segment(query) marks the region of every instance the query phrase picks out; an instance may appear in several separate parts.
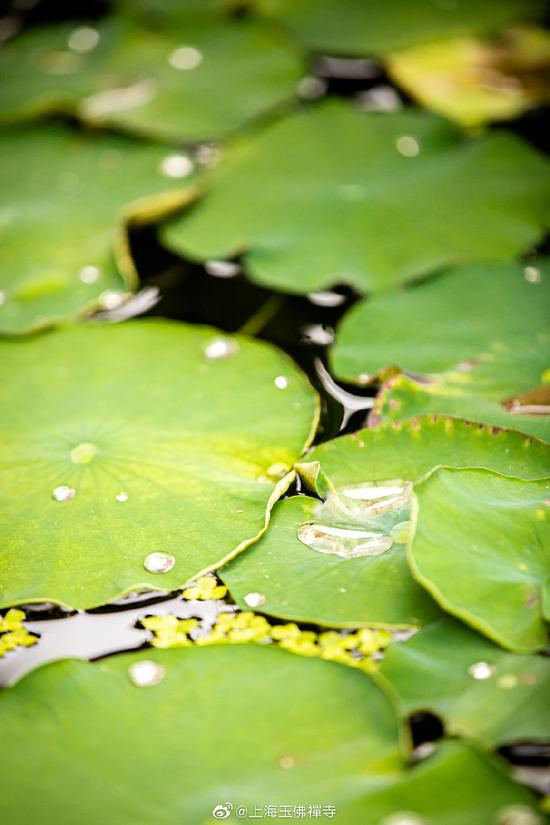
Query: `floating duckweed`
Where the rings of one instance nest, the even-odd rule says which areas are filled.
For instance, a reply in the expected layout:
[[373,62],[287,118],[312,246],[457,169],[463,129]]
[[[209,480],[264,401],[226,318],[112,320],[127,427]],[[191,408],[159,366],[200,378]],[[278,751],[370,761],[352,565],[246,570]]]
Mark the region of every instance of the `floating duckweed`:
[[183,591],[183,598],[193,600],[205,600],[220,599],[224,598],[227,593],[227,587],[218,584],[217,579],[212,575],[207,575],[197,579],[197,581]]
[[9,651],[13,650],[18,647],[28,647],[37,643],[38,637],[30,633],[22,624],[25,617],[24,611],[12,607],[4,616],[0,616],[0,658]]
[[154,634],[150,644],[157,648],[200,646],[216,644],[241,644],[248,643],[267,644],[274,643],[283,649],[307,657],[317,657],[372,672],[377,668],[373,655],[381,656],[379,651],[388,645],[393,638],[391,632],[381,629],[363,628],[355,632],[331,630],[318,632],[311,630],[303,630],[295,623],[278,624],[272,625],[266,618],[250,611],[220,613],[212,629],[206,634],[199,632],[199,622],[195,619],[180,619],[173,615],[148,617],[142,621],[142,626]]

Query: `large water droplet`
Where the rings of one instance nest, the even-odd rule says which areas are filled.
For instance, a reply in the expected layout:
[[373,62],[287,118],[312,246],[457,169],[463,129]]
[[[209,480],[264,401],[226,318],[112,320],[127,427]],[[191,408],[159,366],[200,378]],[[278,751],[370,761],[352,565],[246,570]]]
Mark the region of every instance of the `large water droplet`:
[[380,484],[369,483],[350,486],[343,488],[340,492],[340,497],[359,503],[361,513],[373,516],[389,511],[408,506],[411,498],[412,486],[409,482],[391,481]]
[[171,53],[168,59],[169,64],[174,68],[181,71],[186,71],[194,69],[199,66],[203,59],[203,55],[197,48],[190,46],[184,46],[176,49]]
[[145,687],[157,685],[164,679],[166,672],[165,668],[155,662],[148,660],[142,660],[132,664],[128,670],[128,675],[132,683],[139,687]]
[[420,146],[417,140],[413,136],[407,135],[401,135],[396,139],[395,144],[398,152],[403,156],[409,158],[416,157],[420,151]]
[[338,555],[344,558],[350,558],[380,555],[390,549],[394,543],[392,537],[385,535],[381,532],[362,530],[321,524],[313,522],[307,522],[299,526],[297,535],[301,542],[321,553]]
[[172,178],[183,178],[187,176],[193,171],[194,165],[191,159],[187,156],[183,154],[173,154],[165,157],[161,163],[160,169],[163,175]]
[[67,485],[61,485],[53,489],[52,496],[56,501],[61,502],[69,501],[75,497],[76,493],[75,489]]
[[89,265],[82,268],[79,273],[79,278],[82,283],[88,284],[92,284],[97,282],[101,274],[100,268],[93,266]]

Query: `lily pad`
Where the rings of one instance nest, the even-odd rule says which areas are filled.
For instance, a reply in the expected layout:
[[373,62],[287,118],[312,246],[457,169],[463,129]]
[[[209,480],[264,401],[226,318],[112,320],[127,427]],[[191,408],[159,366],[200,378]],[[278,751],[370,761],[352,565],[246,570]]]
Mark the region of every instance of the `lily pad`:
[[496,3],[480,3],[475,0],[461,0],[457,2],[434,2],[429,0],[329,0],[260,0],[268,12],[314,50],[353,55],[379,55],[395,49],[447,36],[460,35],[498,28],[514,19],[534,16],[542,12],[543,4],[532,0],[506,0]]
[[249,277],[262,284],[297,294],[344,282],[361,290],[382,290],[460,259],[503,259],[530,247],[539,238],[547,217],[548,165],[536,152],[510,134],[496,134],[476,140],[465,139],[449,124],[430,115],[412,111],[388,114],[362,113],[346,102],[329,101],[274,123],[260,133],[235,142],[224,163],[210,171],[205,196],[190,210],[165,228],[163,236],[168,246],[192,259],[226,258],[242,252]]
[[[424,625],[439,615],[434,603],[413,580],[406,560],[405,545],[414,525],[408,525],[407,504],[398,503],[381,514],[367,514],[365,501],[357,497],[360,485],[379,483],[395,486],[395,480],[416,482],[440,464],[458,467],[479,466],[530,478],[539,478],[548,472],[550,448],[532,440],[532,452],[525,449],[525,438],[518,433],[473,427],[462,421],[428,418],[396,426],[381,426],[330,441],[314,449],[297,468],[311,487],[329,503],[330,510],[317,499],[307,496],[289,498],[275,506],[270,529],[260,540],[219,572],[239,606],[246,608],[248,594],[262,594],[262,612],[279,617],[344,627],[363,625]],[[360,545],[370,538],[366,533],[391,534],[393,544],[375,556]],[[310,541],[308,533],[315,524],[325,528]],[[381,545],[372,540],[370,550],[380,550]]]
[[70,112],[94,123],[106,124],[141,134],[167,140],[202,140],[223,136],[293,97],[304,68],[298,51],[287,38],[265,21],[227,17],[212,6],[184,3],[166,20],[141,21],[122,18],[108,18],[90,27],[64,23],[35,28],[8,43],[0,57],[0,71],[5,79],[0,94],[0,118],[5,122],[52,111]]
[[541,656],[523,656],[506,652],[458,622],[447,619],[425,628],[404,644],[395,644],[388,647],[380,669],[382,680],[395,692],[401,715],[407,716],[415,712],[428,710],[441,716],[448,734],[478,740],[483,746],[494,747],[520,740],[543,741],[550,739],[550,718],[548,712],[548,693],[550,686],[550,660]]
[[[319,806],[319,816],[347,825],[394,822],[397,810],[417,811],[415,822],[448,823],[447,810],[471,825],[485,825],[509,805],[523,805],[534,813],[534,795],[514,783],[496,766],[466,746],[452,742],[414,770],[403,771],[396,721],[390,702],[368,676],[335,664],[299,657],[274,649],[245,645],[220,648],[150,651],[115,657],[95,664],[66,660],[38,669],[0,697],[0,717],[5,745],[10,756],[10,778],[0,798],[0,813],[15,825],[27,825],[39,804],[44,825],[75,819],[75,788],[78,792],[78,825],[133,825],[143,823],[202,825],[231,816],[268,816],[267,809],[295,822],[307,816],[308,806]],[[432,790],[442,781],[446,790],[444,806]]]
[[361,383],[377,378],[383,378],[399,369],[418,375],[432,375],[454,370],[464,373],[462,381],[467,383],[469,371],[493,348],[501,352],[503,346],[520,337],[536,336],[547,331],[550,308],[550,261],[540,259],[526,267],[514,262],[471,264],[450,269],[419,285],[403,290],[376,295],[355,305],[340,324],[331,362],[337,375],[348,382]]
[[486,470],[462,470],[440,469],[416,486],[418,515],[415,535],[409,547],[408,558],[415,578],[425,586],[446,611],[460,618],[505,648],[520,653],[534,652],[546,646],[548,640],[547,607],[542,604],[543,589],[550,575],[548,549],[550,538],[550,480],[527,481],[501,476]]
[[4,470],[1,501],[5,529],[0,555],[0,605],[48,600],[79,608],[91,608],[137,588],[172,590],[237,553],[264,531],[271,506],[290,480],[281,478],[310,442],[317,418],[317,400],[305,377],[284,355],[267,345],[241,337],[221,340],[214,330],[154,320],[115,325],[89,325],[65,329],[28,340],[0,342],[0,382],[7,399],[0,453]]
[[181,206],[189,197],[175,180],[162,172],[169,154],[164,147],[120,136],[82,133],[61,125],[33,125],[20,128],[10,128],[0,131],[0,161],[3,171],[4,194],[0,217],[0,242],[2,246],[3,264],[0,280],[0,333],[21,333],[79,316],[96,308],[108,308],[122,302],[124,294],[137,286],[138,280],[129,252],[126,233],[128,222],[152,220]]
[[433,376],[433,380],[423,381],[404,375],[393,376],[383,385],[378,395],[370,417],[371,423],[394,421],[434,413],[445,416],[463,416],[483,423],[513,428],[550,441],[550,407],[548,403],[550,335],[539,333],[536,338],[518,339],[507,342],[495,342],[473,365],[465,364],[466,370],[453,370]]
[[545,76],[550,58],[550,34],[540,27],[524,25],[505,30],[497,38],[487,39],[467,37],[439,40],[393,53],[387,56],[386,63],[393,80],[422,104],[468,127],[475,127],[494,120],[509,120],[538,105],[544,105],[550,96]]

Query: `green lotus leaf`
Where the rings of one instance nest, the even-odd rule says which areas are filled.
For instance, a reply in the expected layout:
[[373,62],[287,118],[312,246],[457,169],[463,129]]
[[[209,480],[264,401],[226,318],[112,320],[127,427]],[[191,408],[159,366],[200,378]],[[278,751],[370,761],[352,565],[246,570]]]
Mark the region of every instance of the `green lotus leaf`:
[[0,94],[0,120],[11,121],[50,111],[69,112],[95,124],[106,124],[137,133],[168,140],[204,140],[223,136],[293,97],[298,80],[303,74],[302,62],[295,48],[286,37],[263,20],[227,18],[214,8],[181,5],[168,21],[133,21],[122,17],[105,19],[92,27],[65,23],[35,28],[13,39],[1,52],[0,67],[4,80]]
[[476,140],[464,139],[450,124],[424,113],[409,111],[394,114],[362,113],[348,103],[331,100],[274,123],[260,133],[235,142],[224,163],[211,170],[204,198],[163,230],[166,245],[192,259],[218,258],[243,253],[247,272],[254,281],[296,294],[346,282],[360,290],[381,290],[460,259],[502,259],[531,246],[540,235],[546,216],[550,178],[546,161],[512,135],[501,133]]
[[355,304],[341,323],[333,352],[332,364],[337,375],[348,382],[362,383],[374,377],[384,377],[399,368],[417,375],[433,375],[458,370],[464,372],[473,367],[490,352],[501,352],[503,346],[521,337],[536,336],[547,331],[550,308],[550,260],[537,260],[527,268],[514,262],[471,264],[449,269],[435,278],[404,290],[383,293]]
[[438,112],[467,127],[476,127],[493,120],[509,120],[538,105],[548,102],[549,93],[545,78],[546,68],[550,60],[550,35],[542,28],[532,25],[519,25],[501,32],[497,38],[457,37],[418,45],[388,55],[386,61],[391,76],[396,82],[423,105]]
[[513,428],[549,441],[550,437],[549,371],[550,335],[540,333],[534,337],[513,339],[509,342],[496,342],[472,364],[464,363],[463,368],[435,375],[428,382],[404,375],[397,375],[387,381],[380,390],[371,414],[371,423],[394,421],[434,413],[446,416],[460,416],[484,423]]
[[383,55],[389,51],[445,37],[458,36],[495,29],[518,18],[525,19],[542,13],[543,5],[535,0],[506,0],[496,3],[480,3],[475,0],[461,0],[457,3],[437,3],[430,0],[330,0],[259,0],[259,5],[296,35],[301,40],[315,50],[358,56],[371,55]]
[[486,470],[462,470],[440,469],[416,486],[418,513],[416,531],[408,550],[408,558],[415,578],[425,586],[446,611],[460,618],[505,648],[518,653],[530,653],[547,645],[548,628],[543,619],[549,619],[542,599],[543,590],[550,575],[548,549],[550,537],[550,479],[527,481],[502,476]]
[[[338,665],[297,656],[275,649],[245,645],[201,649],[150,651],[123,655],[92,664],[69,659],[38,669],[0,696],[0,718],[5,746],[10,757],[10,777],[0,797],[0,813],[14,825],[27,825],[40,805],[44,825],[78,820],[79,825],[134,825],[140,823],[203,825],[221,819],[225,813],[264,817],[268,808],[296,823],[318,804],[321,818],[332,816],[343,825],[373,825],[393,821],[397,811],[415,812],[416,821],[444,825],[459,818],[470,825],[486,825],[512,805],[535,813],[535,799],[529,791],[513,783],[499,767],[465,745],[452,742],[414,769],[404,771],[393,708],[383,693],[368,676]],[[444,802],[433,791],[433,787],[445,787]]]
[[166,158],[171,158],[166,148],[121,136],[81,133],[60,125],[34,125],[0,130],[0,162],[3,172],[3,195],[0,213],[0,242],[2,250],[2,270],[0,276],[0,333],[21,333],[80,316],[96,308],[107,308],[123,299],[124,294],[137,286],[138,280],[128,248],[126,230],[129,222],[153,220],[183,204],[190,197],[174,179],[163,174]]
[[301,372],[286,357],[269,346],[241,337],[221,339],[213,329],[149,320],[116,325],[71,327],[27,340],[0,342],[0,384],[6,400],[0,458],[4,470],[0,502],[5,528],[0,554],[0,605],[47,600],[87,609],[139,588],[172,590],[238,552],[265,529],[269,510],[290,479],[281,479],[310,441],[317,417],[317,399]]
[[483,746],[494,747],[520,740],[544,741],[550,739],[550,716],[548,712],[548,693],[550,686],[550,660],[541,656],[512,654],[503,650],[458,622],[446,619],[425,628],[404,644],[395,644],[387,648],[380,670],[383,681],[395,692],[401,715],[406,716],[415,712],[428,710],[442,717],[448,734],[478,740]]
[[[438,615],[433,602],[413,580],[407,565],[405,547],[412,525],[408,525],[408,503],[398,502],[393,511],[371,518],[356,510],[365,502],[348,500],[358,485],[395,480],[417,482],[439,465],[459,467],[487,467],[498,472],[529,478],[540,478],[548,473],[550,447],[531,439],[529,450],[525,448],[525,437],[518,433],[471,426],[467,422],[429,417],[402,425],[377,427],[335,439],[315,448],[297,468],[314,491],[328,502],[320,508],[320,500],[307,496],[289,498],[275,506],[270,530],[253,546],[222,569],[220,574],[240,607],[247,608],[247,594],[263,595],[262,612],[279,617],[346,627],[365,625],[415,625],[428,623]],[[390,533],[394,542],[388,551],[371,556],[363,546],[354,557],[353,536],[350,531]],[[308,545],[298,538],[315,523],[337,529],[334,548],[321,540]],[[385,545],[372,542],[371,549],[378,550]]]

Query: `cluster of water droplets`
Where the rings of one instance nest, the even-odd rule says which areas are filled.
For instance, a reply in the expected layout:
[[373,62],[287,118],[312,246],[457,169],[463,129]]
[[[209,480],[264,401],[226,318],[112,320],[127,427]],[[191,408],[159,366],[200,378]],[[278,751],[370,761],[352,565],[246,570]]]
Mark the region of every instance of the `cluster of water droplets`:
[[412,486],[410,482],[399,480],[381,482],[367,482],[333,490],[315,510],[312,519],[300,525],[297,534],[300,541],[320,553],[337,555],[345,559],[368,556],[378,556],[388,551],[396,544],[404,544],[409,539],[411,530],[410,513]]

